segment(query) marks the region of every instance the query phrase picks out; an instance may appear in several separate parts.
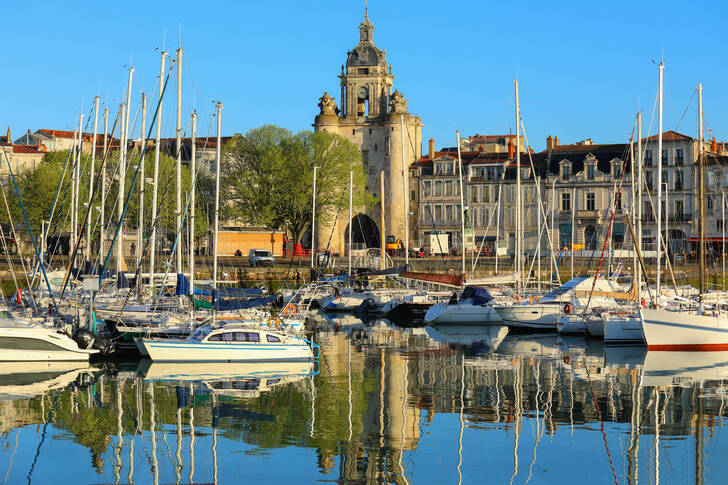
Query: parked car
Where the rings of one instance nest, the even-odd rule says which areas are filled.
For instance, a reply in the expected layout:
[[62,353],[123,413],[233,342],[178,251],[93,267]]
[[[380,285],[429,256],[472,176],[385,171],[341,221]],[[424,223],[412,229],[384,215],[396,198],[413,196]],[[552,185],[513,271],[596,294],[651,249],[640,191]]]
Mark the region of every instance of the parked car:
[[251,249],[249,252],[249,262],[251,267],[268,266],[275,266],[275,260],[271,252],[271,251],[263,249]]

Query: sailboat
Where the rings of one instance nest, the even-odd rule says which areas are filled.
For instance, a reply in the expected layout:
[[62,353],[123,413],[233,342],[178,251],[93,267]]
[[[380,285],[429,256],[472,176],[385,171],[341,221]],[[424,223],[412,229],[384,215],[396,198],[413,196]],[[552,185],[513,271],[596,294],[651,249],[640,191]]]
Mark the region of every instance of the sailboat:
[[[704,153],[702,111],[702,85],[698,84],[699,137],[699,170],[700,196],[698,197],[700,206],[699,228],[700,236],[699,250],[700,270],[700,285],[699,304],[696,312],[675,311],[674,309],[659,308],[651,309],[639,309],[646,342],[649,350],[682,351],[694,350],[705,351],[728,350],[728,318],[716,311],[712,314],[706,314],[703,304],[705,264],[704,229],[704,173]],[[661,62],[660,67],[660,126],[662,110],[662,74],[664,67]],[[661,130],[658,142],[658,153],[661,153]],[[658,167],[661,167],[661,157],[658,157]]]

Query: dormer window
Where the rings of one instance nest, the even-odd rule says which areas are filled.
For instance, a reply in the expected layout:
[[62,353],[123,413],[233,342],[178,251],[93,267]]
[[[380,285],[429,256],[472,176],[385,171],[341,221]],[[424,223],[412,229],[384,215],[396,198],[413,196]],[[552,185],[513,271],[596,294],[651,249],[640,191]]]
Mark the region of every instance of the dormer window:
[[612,174],[615,179],[619,179],[621,177],[622,173],[622,165],[621,161],[617,160],[613,160],[612,163]]
[[562,180],[567,181],[570,179],[571,173],[571,164],[567,162],[563,162],[561,166],[561,176]]
[[592,181],[595,177],[595,167],[593,162],[587,164],[586,171],[587,179]]

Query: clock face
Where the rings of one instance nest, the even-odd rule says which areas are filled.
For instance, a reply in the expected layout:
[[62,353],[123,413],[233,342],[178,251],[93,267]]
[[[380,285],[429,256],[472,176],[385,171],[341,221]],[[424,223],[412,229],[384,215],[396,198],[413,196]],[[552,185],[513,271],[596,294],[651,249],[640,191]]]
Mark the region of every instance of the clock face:
[[359,98],[367,98],[368,96],[368,90],[367,88],[362,86],[362,87],[359,88],[357,92]]

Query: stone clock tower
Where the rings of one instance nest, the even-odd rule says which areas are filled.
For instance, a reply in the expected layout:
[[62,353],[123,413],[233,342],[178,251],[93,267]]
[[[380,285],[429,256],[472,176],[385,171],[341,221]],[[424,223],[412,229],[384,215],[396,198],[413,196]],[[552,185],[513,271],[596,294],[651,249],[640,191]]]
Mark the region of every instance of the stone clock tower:
[[[385,179],[385,235],[393,235],[398,239],[405,240],[405,211],[415,212],[415,206],[409,208],[410,192],[409,183],[408,166],[421,157],[421,119],[408,113],[407,101],[399,91],[392,91],[394,76],[386,60],[386,51],[377,48],[373,41],[374,27],[365,11],[364,19],[359,28],[359,43],[347,53],[346,65],[341,65],[340,82],[340,110],[334,100],[327,92],[319,100],[320,112],[313,125],[315,130],[324,130],[341,135],[360,147],[364,167],[367,174],[367,190],[379,199],[380,195],[379,173],[383,171]],[[378,206],[370,208],[355,208],[353,220],[347,222],[348,208],[342,208],[337,222],[317,220],[316,237],[316,248],[325,248],[331,236],[330,250],[344,255],[348,243],[348,231],[351,226],[354,247],[380,247],[380,220]],[[410,246],[413,246],[412,231],[416,221],[409,217]]]

